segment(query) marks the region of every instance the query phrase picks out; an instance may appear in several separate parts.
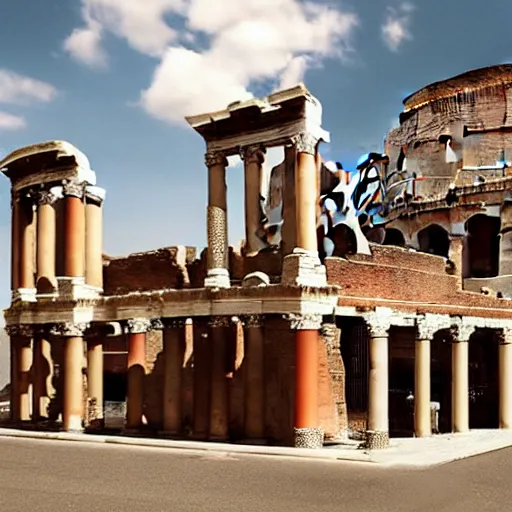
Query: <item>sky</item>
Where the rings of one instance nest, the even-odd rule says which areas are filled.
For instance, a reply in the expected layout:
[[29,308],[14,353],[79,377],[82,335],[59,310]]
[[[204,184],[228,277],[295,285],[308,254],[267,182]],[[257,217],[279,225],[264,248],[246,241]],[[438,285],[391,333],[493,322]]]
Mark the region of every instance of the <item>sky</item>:
[[[323,104],[323,125],[331,134],[331,144],[322,146],[324,158],[339,161],[350,170],[363,152],[383,150],[384,136],[396,124],[405,96],[428,84],[475,68],[512,61],[512,34],[507,24],[512,17],[511,0],[422,0],[408,1],[376,0],[16,0],[0,0],[0,15],[3,21],[0,36],[0,156],[26,145],[53,139],[68,140],[88,155],[100,186],[106,188],[104,252],[114,256],[175,245],[205,246],[207,177],[204,161],[204,141],[183,121],[184,116],[222,108],[233,101],[261,96],[302,81]],[[10,240],[10,196],[8,179],[0,179],[0,307],[9,306]],[[235,161],[228,171],[229,242],[236,245],[243,237],[243,171]],[[279,153],[268,153],[268,166],[279,162]]]

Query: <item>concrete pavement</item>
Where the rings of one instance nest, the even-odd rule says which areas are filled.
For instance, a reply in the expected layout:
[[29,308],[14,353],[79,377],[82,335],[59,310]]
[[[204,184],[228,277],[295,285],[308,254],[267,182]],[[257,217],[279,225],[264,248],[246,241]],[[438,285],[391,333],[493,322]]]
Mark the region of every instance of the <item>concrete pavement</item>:
[[259,512],[263,511],[324,512],[481,512],[507,511],[512,503],[512,450],[508,449],[438,467],[425,469],[384,468],[379,465],[256,456],[215,452],[185,453],[179,450],[50,440],[17,439],[0,437],[0,511],[5,512],[53,512],[58,511],[75,512],[197,512]]
[[386,450],[372,451],[359,449],[360,443],[348,441],[315,450],[280,447],[247,445],[190,441],[179,441],[137,437],[78,434],[59,432],[40,432],[9,429],[0,429],[0,437],[66,441],[79,443],[119,445],[171,449],[189,453],[214,453],[224,455],[260,455],[318,460],[346,461],[372,463],[387,467],[395,466],[421,468],[443,464],[512,446],[512,430],[477,430],[462,434],[441,435],[418,439],[411,438],[401,439],[392,439],[390,447]]

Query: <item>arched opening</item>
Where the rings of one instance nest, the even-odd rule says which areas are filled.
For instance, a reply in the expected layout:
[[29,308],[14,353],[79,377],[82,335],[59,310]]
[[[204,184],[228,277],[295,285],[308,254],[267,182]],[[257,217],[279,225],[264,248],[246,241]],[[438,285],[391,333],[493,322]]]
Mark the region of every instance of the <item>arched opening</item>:
[[500,218],[496,217],[491,217],[484,214],[477,214],[469,219],[466,223],[467,241],[466,247],[468,252],[467,259],[469,270],[469,277],[478,278],[486,278],[498,276],[499,271],[499,258],[500,244],[499,235],[501,223]]
[[385,235],[383,245],[388,245],[401,247],[405,247],[406,244],[404,236],[400,230],[393,228],[389,228],[385,230]]
[[447,231],[442,227],[433,223],[419,232],[418,235],[419,248],[421,252],[432,254],[448,258],[450,244],[449,235]]
[[354,231],[344,224],[339,224],[333,228],[330,237],[334,244],[334,250],[332,255],[338,257],[342,257],[349,254],[353,254],[357,253],[357,240]]
[[432,433],[450,433],[452,429],[452,339],[450,333],[446,330],[440,330],[435,333],[431,343],[431,401],[437,410],[437,425],[438,431]]

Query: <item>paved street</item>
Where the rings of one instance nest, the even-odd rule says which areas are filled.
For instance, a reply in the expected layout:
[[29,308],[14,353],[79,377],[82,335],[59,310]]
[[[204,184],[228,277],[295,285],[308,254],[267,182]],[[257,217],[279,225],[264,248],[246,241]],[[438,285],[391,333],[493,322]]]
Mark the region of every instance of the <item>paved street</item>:
[[104,511],[112,512],[241,511],[323,511],[344,510],[352,512],[406,512],[475,512],[510,510],[512,499],[512,448],[428,470],[403,470],[379,468],[367,464],[340,462],[326,462],[253,456],[193,455],[170,450],[74,443],[62,441],[17,440],[2,438],[0,442],[0,511],[5,512]]

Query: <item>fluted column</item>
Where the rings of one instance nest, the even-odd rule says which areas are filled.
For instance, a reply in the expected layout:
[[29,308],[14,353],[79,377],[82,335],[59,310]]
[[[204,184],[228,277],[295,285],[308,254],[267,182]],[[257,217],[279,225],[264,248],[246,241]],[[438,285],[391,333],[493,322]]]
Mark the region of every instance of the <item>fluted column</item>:
[[56,286],[56,215],[54,205],[57,198],[51,191],[41,190],[36,194],[37,210],[37,221],[36,272],[38,288],[43,292],[51,292]]
[[499,337],[499,426],[503,429],[508,429],[512,428],[512,329],[503,329]]
[[260,203],[262,166],[265,159],[265,147],[258,145],[244,148],[241,153],[244,163],[245,214],[246,254],[249,256],[256,254],[262,246],[261,241],[257,234],[260,228],[261,212]]
[[249,439],[264,439],[265,435],[265,379],[264,344],[263,317],[254,315],[244,318],[244,357],[246,369],[245,396],[245,437]]
[[86,210],[85,214],[86,218],[86,243],[85,266],[85,280],[86,284],[102,289],[103,287],[103,219],[102,206],[105,196],[105,190],[98,187],[88,186],[86,192]]
[[208,192],[207,225],[208,244],[207,257],[207,276],[205,280],[205,287],[230,288],[230,282],[228,260],[228,238],[227,215],[227,199],[226,174],[227,160],[223,153],[207,153],[205,161],[208,168]]
[[21,195],[19,203],[19,218],[18,222],[19,236],[19,280],[18,284],[21,289],[35,289],[35,232],[36,214],[35,216],[33,197],[26,195]]
[[317,190],[317,169],[315,157],[319,140],[306,131],[298,135],[295,139],[295,144],[297,152],[297,166],[295,176],[296,208],[297,222],[297,247],[313,253],[317,253],[318,249],[316,227],[316,214],[318,197]]
[[52,381],[53,377],[53,362],[51,354],[51,344],[47,336],[41,332],[37,332],[34,338],[34,348],[33,353],[34,361],[34,365],[33,407],[33,417],[34,421],[49,419],[49,412],[48,408],[50,403],[51,398],[54,392]]
[[139,429],[143,424],[144,389],[146,362],[146,335],[151,326],[150,320],[145,318],[137,318],[128,320],[127,324],[128,340],[128,364],[127,387],[127,416],[126,425],[127,429]]
[[176,435],[180,433],[182,429],[182,380],[185,361],[186,344],[185,319],[165,319],[163,323],[164,378],[163,389],[163,429],[165,434]]
[[104,416],[103,409],[104,366],[103,343],[101,332],[95,332],[95,335],[87,340],[87,383],[88,405],[89,409],[88,414],[89,423],[95,427],[101,427]]
[[85,273],[85,223],[84,184],[72,180],[63,184],[64,202],[64,253],[64,272],[66,277],[84,277]]
[[368,421],[366,436],[366,443],[368,448],[373,449],[377,449],[386,448],[389,444],[389,373],[388,369],[389,365],[388,361],[389,355],[389,338],[390,320],[386,318],[381,318],[377,315],[373,315],[368,318],[369,335],[369,361],[370,365],[369,372],[369,380]]
[[473,326],[462,324],[453,332],[452,347],[452,428],[453,432],[465,432],[469,431],[469,365],[468,350],[469,340],[474,330]]
[[415,341],[415,376],[414,399],[414,431],[416,437],[426,437],[432,434],[430,409],[431,391],[431,342],[437,329],[437,327],[423,318],[417,320],[417,337]]
[[51,330],[52,335],[64,338],[64,373],[63,408],[62,412],[63,422],[63,430],[72,432],[82,432],[84,419],[84,384],[83,380],[85,359],[84,346],[84,335],[87,325],[83,324],[64,323],[53,326]]
[[322,316],[317,314],[305,314],[299,315],[293,314],[288,316],[291,329],[295,331],[295,407],[294,430],[294,446],[300,448],[319,448],[323,446],[324,433],[319,424],[318,409],[318,373],[319,367],[318,354],[319,332],[322,322]]

